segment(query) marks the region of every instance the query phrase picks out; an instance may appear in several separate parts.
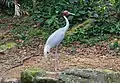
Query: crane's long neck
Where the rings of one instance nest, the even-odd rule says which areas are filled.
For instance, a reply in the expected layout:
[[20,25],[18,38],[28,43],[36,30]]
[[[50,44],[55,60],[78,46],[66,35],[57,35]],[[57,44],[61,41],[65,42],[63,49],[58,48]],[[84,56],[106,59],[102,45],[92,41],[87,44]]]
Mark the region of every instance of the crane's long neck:
[[64,28],[66,33],[67,29],[68,31],[69,26],[69,22],[66,16],[63,16],[66,22],[66,24]]

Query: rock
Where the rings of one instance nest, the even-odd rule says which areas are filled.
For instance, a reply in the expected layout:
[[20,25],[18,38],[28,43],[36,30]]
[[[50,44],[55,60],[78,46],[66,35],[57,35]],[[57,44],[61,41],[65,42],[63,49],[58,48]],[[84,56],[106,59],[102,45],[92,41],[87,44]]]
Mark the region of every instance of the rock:
[[21,73],[21,83],[33,83],[37,76],[42,77],[46,74],[46,72],[40,69],[28,69],[24,71]]
[[53,78],[49,77],[41,77],[37,76],[34,80],[34,83],[58,83],[58,79]]
[[46,72],[48,71],[44,72],[46,71],[39,69],[28,69],[24,71],[21,73],[21,83],[62,83],[57,79],[53,77],[57,75],[61,72]]
[[91,69],[69,69],[64,71],[63,71],[59,77],[59,81],[60,80],[66,83],[120,83],[120,73],[119,72],[115,72],[110,70],[105,70]]
[[19,82],[21,81],[16,78],[5,78],[7,79],[2,79],[0,83],[21,83]]
[[[40,70],[32,69],[34,70],[27,70],[23,72],[22,71],[21,78],[21,83],[120,83],[120,74],[119,72],[115,72],[111,70],[107,70],[93,69],[68,69],[62,72],[46,72],[42,70],[38,69]],[[56,79],[55,77],[54,79],[53,75],[57,75]]]

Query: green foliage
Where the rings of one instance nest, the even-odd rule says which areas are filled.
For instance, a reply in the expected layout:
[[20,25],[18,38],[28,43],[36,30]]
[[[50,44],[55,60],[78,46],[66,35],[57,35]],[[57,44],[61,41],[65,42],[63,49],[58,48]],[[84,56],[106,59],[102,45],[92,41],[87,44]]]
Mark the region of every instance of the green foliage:
[[113,39],[115,40],[111,42],[109,46],[111,48],[109,49],[120,51],[120,40],[116,39]]
[[46,40],[48,36],[48,32],[47,34],[44,30],[40,30],[39,28],[32,28],[29,26],[21,25],[11,30],[11,33],[13,33],[14,40],[17,40],[17,42],[19,45],[20,46],[27,44],[29,44],[31,42],[32,38],[39,38],[45,40]]
[[110,16],[110,15],[113,10],[113,12],[115,11],[115,7],[114,6],[120,1],[114,0],[107,1],[97,0],[93,0],[89,1],[85,0],[43,0],[39,1],[37,1],[37,7],[35,11],[34,12],[31,17],[35,20],[34,21],[40,22],[44,25],[40,25],[43,27],[48,28],[49,32],[50,33],[51,33],[62,26],[60,25],[64,25],[65,22],[63,21],[64,19],[62,18],[60,13],[65,10],[70,10],[68,11],[72,12],[76,14],[76,16],[69,16],[68,19],[70,20],[71,26],[75,24],[81,23],[90,18],[92,18],[96,20],[96,21],[93,25],[86,29],[78,29],[75,33],[71,35],[67,35],[65,39],[65,44],[75,41],[80,41],[82,43],[86,43],[93,44],[99,41],[106,40],[108,39],[111,34],[120,34],[120,26],[117,18]]
[[8,42],[10,43],[6,43],[2,45],[0,45],[0,52],[3,52],[7,50],[8,49],[10,49],[16,46],[16,43],[12,42]]
[[[119,8],[120,1],[118,0],[36,0],[36,2],[37,3],[33,3],[33,0],[29,1],[25,0],[21,0],[22,5],[21,7],[25,8],[30,14],[30,18],[33,19],[34,22],[36,22],[40,23],[40,27],[36,28],[34,28],[30,26],[27,25],[29,24],[23,25],[14,25],[17,27],[12,30],[12,31],[14,34],[15,39],[20,39],[24,41],[24,42],[28,42],[31,38],[35,37],[39,37],[45,40],[47,39],[49,35],[59,28],[64,26],[65,24],[65,22],[62,16],[62,11],[67,10],[71,12],[77,14],[74,16],[69,16],[68,18],[70,22],[70,27],[74,26],[72,25],[80,24],[89,19],[93,19],[94,21],[92,25],[87,24],[82,28],[77,29],[77,30],[70,35],[66,35],[64,44],[68,44],[75,41],[79,41],[82,43],[94,44],[95,43],[101,41],[106,40],[112,35],[119,35],[120,33],[120,23],[119,21],[120,19],[111,13],[119,13],[120,7]],[[34,4],[34,8],[33,9],[33,4]],[[84,28],[87,27],[89,28]]]
[[109,24],[109,23],[101,25],[102,26],[93,25],[88,28],[80,28],[75,32],[71,35],[67,35],[65,39],[66,43],[65,41],[65,44],[70,43],[74,41],[80,41],[80,43],[94,44],[100,41],[106,40],[110,38],[109,37],[112,35],[115,35],[120,34],[120,22],[118,22],[114,24]]

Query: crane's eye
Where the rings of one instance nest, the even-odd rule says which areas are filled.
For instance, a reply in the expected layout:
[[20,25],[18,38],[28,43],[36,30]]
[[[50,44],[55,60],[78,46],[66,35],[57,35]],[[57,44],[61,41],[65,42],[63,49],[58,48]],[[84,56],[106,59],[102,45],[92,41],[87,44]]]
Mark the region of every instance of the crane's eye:
[[46,53],[49,54],[49,52]]

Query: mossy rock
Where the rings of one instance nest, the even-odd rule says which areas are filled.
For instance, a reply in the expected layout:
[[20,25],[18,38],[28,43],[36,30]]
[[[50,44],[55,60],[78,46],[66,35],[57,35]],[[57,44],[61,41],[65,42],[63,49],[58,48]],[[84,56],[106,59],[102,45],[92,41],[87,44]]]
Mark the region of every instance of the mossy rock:
[[39,69],[35,69],[37,68],[33,69],[28,69],[22,72],[21,75],[21,83],[63,83],[58,80],[58,79],[47,76],[47,75],[51,74],[49,75],[53,75],[57,73],[55,72],[49,72]]
[[43,71],[45,70],[37,69],[29,69],[25,70],[23,73],[22,71],[21,78],[21,83],[120,83],[120,74],[119,72],[115,72],[111,70],[103,69],[105,70],[95,69],[68,69],[62,72],[59,72],[57,79],[56,78],[48,77],[47,76],[48,72]]
[[38,76],[42,76],[41,77],[46,75],[46,72],[43,70],[36,68],[32,69],[27,69],[21,73],[21,83],[33,83],[35,78]]
[[64,71],[63,71],[59,77],[59,81],[60,80],[66,83],[120,83],[120,73],[119,72],[115,72],[111,70],[106,70],[92,69],[69,69]]

